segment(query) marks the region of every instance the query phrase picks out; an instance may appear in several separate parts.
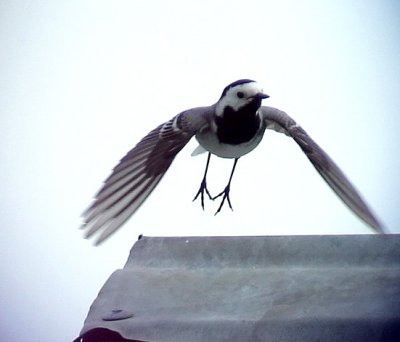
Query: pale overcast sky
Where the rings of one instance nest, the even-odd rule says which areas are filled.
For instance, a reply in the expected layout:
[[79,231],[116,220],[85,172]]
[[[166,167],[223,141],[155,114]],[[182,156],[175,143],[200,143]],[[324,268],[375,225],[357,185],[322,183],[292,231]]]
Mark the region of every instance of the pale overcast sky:
[[[263,102],[287,111],[339,164],[391,232],[400,232],[400,154],[399,150],[400,70],[400,2],[395,0],[335,1],[110,1],[8,1],[0,2],[0,173],[2,188],[0,195],[1,304],[0,329],[3,341],[69,341],[78,336],[91,303],[110,274],[124,265],[131,247],[139,234],[156,236],[197,235],[357,234],[372,232],[343,205],[324,182],[292,139],[268,131],[258,149],[239,161],[231,189],[233,213],[226,206],[218,216],[213,216],[218,204],[207,202],[205,212],[192,199],[199,187],[207,156],[190,157],[196,145],[194,140],[182,151],[159,186],[149,199],[120,231],[98,248],[84,238],[79,230],[80,215],[117,161],[149,131],[184,109],[215,103],[226,85],[240,78],[256,79],[271,97]],[[233,161],[213,158],[211,162],[208,185],[213,193],[221,192],[228,179]]]

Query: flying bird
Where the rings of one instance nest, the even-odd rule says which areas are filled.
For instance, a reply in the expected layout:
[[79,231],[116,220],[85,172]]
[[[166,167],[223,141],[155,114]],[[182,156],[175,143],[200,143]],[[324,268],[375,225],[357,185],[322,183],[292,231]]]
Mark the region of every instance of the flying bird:
[[[203,210],[205,194],[211,200],[222,197],[216,213],[220,212],[226,200],[231,210],[230,191],[231,182],[239,158],[253,150],[261,141],[267,128],[292,137],[322,177],[343,202],[362,220],[378,233],[384,233],[383,226],[374,215],[359,193],[336,164],[320,146],[286,113],[276,108],[261,105],[263,100],[269,97],[255,80],[242,79],[232,83],[225,87],[219,100],[213,105],[185,110],[159,126],[146,135],[140,142],[121,159],[96,195],[94,201],[83,214],[83,223],[81,227],[86,230],[85,238],[89,238],[99,230],[100,234],[95,244],[102,242],[123,225],[136,211],[156,187],[181,149],[195,136],[199,144],[192,155],[208,152],[206,167],[199,189],[193,201],[200,197]],[[213,197],[207,187],[207,174],[211,155],[233,159],[233,166],[228,182],[223,191]]]

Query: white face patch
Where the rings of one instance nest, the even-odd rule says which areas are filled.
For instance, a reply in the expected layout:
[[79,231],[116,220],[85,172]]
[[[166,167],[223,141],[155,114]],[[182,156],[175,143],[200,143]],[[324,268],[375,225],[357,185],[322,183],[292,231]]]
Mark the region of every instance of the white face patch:
[[231,88],[226,92],[225,96],[220,99],[217,104],[216,109],[216,113],[217,117],[222,115],[225,107],[229,106],[236,111],[251,101],[254,96],[258,94],[264,92],[260,85],[256,82],[247,82],[249,83],[240,84]]

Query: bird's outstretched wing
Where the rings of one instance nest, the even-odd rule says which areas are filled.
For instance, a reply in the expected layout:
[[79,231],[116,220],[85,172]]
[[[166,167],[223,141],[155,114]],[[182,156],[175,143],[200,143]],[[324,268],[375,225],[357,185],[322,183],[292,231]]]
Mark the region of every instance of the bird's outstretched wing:
[[207,124],[207,115],[214,109],[210,107],[200,107],[188,110],[179,114],[167,122],[157,127],[147,135],[131,150],[126,155],[113,170],[111,174],[105,181],[102,187],[96,195],[92,204],[82,215],[84,220],[82,228],[86,230],[85,238],[89,238],[98,231],[102,231],[96,242],[98,245],[124,224],[134,213],[152,192],[166,172],[177,154],[187,143],[197,131]]
[[372,212],[359,193],[336,164],[320,146],[290,117],[284,112],[272,107],[262,106],[261,111],[267,129],[271,129],[285,134],[293,138],[303,151],[316,169],[323,178],[333,190],[354,213],[378,233],[384,233],[384,229],[382,224],[378,220]]

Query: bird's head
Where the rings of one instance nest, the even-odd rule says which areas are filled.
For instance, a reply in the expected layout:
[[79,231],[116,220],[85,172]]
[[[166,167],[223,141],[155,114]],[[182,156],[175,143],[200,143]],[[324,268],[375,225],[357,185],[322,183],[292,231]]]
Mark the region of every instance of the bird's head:
[[256,107],[260,107],[262,99],[270,97],[264,93],[260,85],[256,82],[252,80],[246,79],[242,79],[232,83],[225,87],[219,100],[217,103],[216,113],[219,117],[223,114],[226,107],[231,107],[234,111],[238,111],[241,108],[247,105],[252,104],[256,104]]

